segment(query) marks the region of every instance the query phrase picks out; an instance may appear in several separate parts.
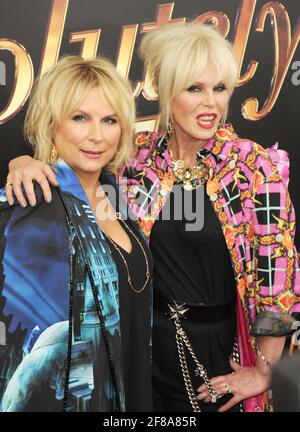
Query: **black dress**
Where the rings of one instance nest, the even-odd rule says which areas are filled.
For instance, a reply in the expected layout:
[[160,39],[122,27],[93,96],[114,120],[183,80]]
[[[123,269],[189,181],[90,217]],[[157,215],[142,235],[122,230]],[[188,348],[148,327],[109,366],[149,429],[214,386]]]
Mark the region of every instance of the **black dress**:
[[[154,265],[154,293],[157,289],[168,298],[191,304],[200,303],[204,305],[223,305],[234,301],[236,297],[236,286],[230,258],[219,222],[203,186],[192,191],[185,191],[175,184],[166,204],[170,210],[170,218],[164,221],[162,212],[152,228],[150,243]],[[174,322],[154,308],[153,352],[154,411],[193,411],[189,401],[182,374],[177,351]],[[182,325],[188,336],[198,359],[205,367],[210,378],[215,376],[232,372],[229,361],[235,338],[236,322],[234,312],[229,319],[213,324],[206,324],[183,321]],[[199,218],[204,207],[204,227],[197,231],[186,230],[187,224],[191,224],[191,209]],[[218,400],[216,404],[200,402],[201,411],[215,411],[232,396],[226,395]],[[195,391],[204,382],[194,374],[195,365],[188,354],[187,357],[189,369]],[[182,202],[175,200],[181,194]],[[181,207],[182,215],[177,213]]]
[[[151,355],[151,348],[149,343],[151,330],[147,318],[148,313],[146,309],[150,307],[149,302],[149,295],[150,283],[140,292],[133,291],[128,282],[128,276],[126,267],[120,254],[108,237],[107,237],[114,260],[116,264],[119,278],[119,292],[122,352],[125,389],[126,411],[133,412],[143,412],[152,411]],[[130,253],[120,247],[119,248],[127,264],[132,281],[133,287],[138,290],[142,287],[146,279],[146,264],[144,255],[140,247],[132,233],[139,238],[141,234],[135,231],[129,221],[120,222],[131,240],[132,248]],[[150,272],[152,267],[152,259],[149,249],[143,245],[149,265]]]

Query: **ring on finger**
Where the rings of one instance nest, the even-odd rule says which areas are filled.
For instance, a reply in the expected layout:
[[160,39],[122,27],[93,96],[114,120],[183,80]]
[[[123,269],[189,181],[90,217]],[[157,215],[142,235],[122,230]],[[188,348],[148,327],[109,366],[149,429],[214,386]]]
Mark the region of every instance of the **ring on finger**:
[[226,394],[228,394],[232,393],[232,389],[231,389],[230,385],[227,384],[226,386],[225,384]]
[[10,186],[14,185],[13,184],[13,183],[7,180],[5,184],[5,187]]

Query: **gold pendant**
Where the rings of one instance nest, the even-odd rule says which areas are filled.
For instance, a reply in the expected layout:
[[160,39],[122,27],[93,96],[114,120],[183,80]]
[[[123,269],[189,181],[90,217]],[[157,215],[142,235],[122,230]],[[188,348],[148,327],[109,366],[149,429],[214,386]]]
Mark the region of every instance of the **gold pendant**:
[[191,183],[189,182],[183,182],[183,189],[187,191],[189,191],[193,190],[193,187]]
[[169,146],[168,148],[172,164],[172,168],[174,176],[176,177],[179,182],[182,182],[182,185],[185,190],[190,191],[197,188],[205,183],[209,176],[209,172],[207,167],[201,161],[197,163],[191,168],[185,168],[184,161],[175,159],[173,152]]

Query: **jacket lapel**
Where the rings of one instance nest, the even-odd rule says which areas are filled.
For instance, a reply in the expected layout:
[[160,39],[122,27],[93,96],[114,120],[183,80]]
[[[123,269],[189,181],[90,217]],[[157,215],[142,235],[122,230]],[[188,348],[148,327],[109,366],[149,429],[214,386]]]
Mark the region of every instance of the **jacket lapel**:
[[[119,293],[118,274],[111,253],[86,196],[77,177],[71,168],[63,162],[58,162],[57,167],[57,176],[60,186],[60,194],[67,213],[70,231],[75,235],[73,243],[75,257],[78,261],[82,255],[88,277],[84,281],[86,294],[91,291],[91,302],[94,306],[100,325],[99,330],[102,334],[108,358],[110,371],[119,410],[124,411],[125,407],[125,401],[122,366],[121,340],[119,306]],[[90,285],[87,292],[87,283]]]

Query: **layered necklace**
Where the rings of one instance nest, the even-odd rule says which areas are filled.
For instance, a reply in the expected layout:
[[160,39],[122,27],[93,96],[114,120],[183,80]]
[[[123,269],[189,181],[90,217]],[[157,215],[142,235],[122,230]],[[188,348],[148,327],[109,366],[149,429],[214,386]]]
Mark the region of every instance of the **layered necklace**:
[[143,246],[141,241],[133,232],[130,228],[121,217],[120,213],[116,212],[116,218],[124,224],[124,225],[134,238],[140,247],[144,256],[146,268],[145,278],[146,278],[144,283],[141,287],[137,288],[133,286],[132,282],[132,278],[130,273],[128,264],[125,257],[124,256],[119,245],[115,242],[107,235],[106,236],[115,249],[116,249],[120,256],[123,262],[126,269],[128,283],[130,287],[135,293],[139,293],[143,291],[149,282],[150,276],[149,264],[146,252]]
[[197,188],[205,183],[209,176],[209,170],[203,161],[203,159],[200,154],[200,152],[197,153],[196,158],[196,163],[190,168],[185,168],[185,164],[183,160],[177,159],[174,156],[173,150],[171,148],[170,140],[167,139],[167,145],[172,164],[173,173],[177,179],[177,183],[182,185],[183,189],[190,191]]

